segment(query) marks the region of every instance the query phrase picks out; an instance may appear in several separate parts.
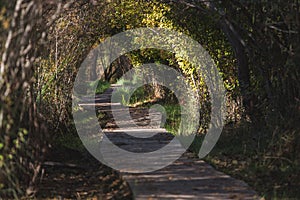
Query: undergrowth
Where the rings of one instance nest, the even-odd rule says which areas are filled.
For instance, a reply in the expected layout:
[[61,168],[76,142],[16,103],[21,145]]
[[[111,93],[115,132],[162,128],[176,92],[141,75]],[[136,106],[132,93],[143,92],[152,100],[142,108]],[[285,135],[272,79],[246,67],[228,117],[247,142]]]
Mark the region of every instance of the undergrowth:
[[300,160],[299,152],[300,148],[299,138],[300,134],[300,129],[298,123],[300,118],[290,118],[280,121],[270,121],[266,124],[255,125],[248,122],[242,122],[225,126],[225,127],[217,144],[213,150],[205,160],[217,168],[233,176],[244,180],[247,182],[266,199],[300,199],[300,172],[299,168]]
[[97,80],[92,82],[88,85],[92,88],[96,88],[95,93],[97,94],[101,94],[110,87],[110,83],[106,81],[101,80]]

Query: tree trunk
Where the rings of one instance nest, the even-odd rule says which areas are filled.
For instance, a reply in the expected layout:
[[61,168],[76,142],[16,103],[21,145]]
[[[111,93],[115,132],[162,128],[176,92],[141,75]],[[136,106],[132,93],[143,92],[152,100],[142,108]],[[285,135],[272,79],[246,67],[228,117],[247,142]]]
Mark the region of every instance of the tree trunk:
[[219,24],[222,30],[226,35],[228,39],[234,50],[238,64],[238,78],[240,86],[240,90],[243,98],[243,104],[246,110],[247,111],[251,110],[251,98],[249,97],[249,93],[248,89],[250,85],[250,73],[248,59],[245,49],[245,43],[239,34],[234,28],[233,26],[227,18],[224,15],[219,22]]
[[93,81],[97,80],[98,78],[97,71],[98,61],[97,63],[98,59],[98,51],[94,51],[93,56],[92,65],[91,63],[90,72],[90,80]]

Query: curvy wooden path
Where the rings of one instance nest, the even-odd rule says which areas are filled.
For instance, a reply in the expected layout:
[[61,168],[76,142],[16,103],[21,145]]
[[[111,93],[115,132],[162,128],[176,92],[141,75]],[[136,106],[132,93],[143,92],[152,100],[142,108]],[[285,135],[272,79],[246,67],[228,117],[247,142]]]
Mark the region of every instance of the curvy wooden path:
[[[151,200],[158,199],[253,199],[259,199],[257,193],[250,188],[245,182],[233,178],[223,173],[216,170],[208,164],[197,158],[192,152],[186,152],[178,159],[170,165],[161,169],[151,172],[146,172],[136,167],[139,163],[142,168],[145,160],[138,158],[128,157],[116,151],[111,150],[110,146],[104,143],[102,150],[106,155],[106,159],[111,159],[122,167],[119,170],[124,179],[129,183],[135,199]],[[111,106],[111,94],[119,85],[113,85],[106,92],[96,97],[95,101],[87,101],[80,105],[89,110],[90,105],[96,105],[96,109],[106,113],[111,119],[106,124],[103,130],[107,138],[120,148],[127,151],[138,153],[151,152],[163,147],[170,142],[174,137],[163,128],[160,128],[159,122],[161,117],[159,112],[152,111],[148,112],[145,108],[129,108],[132,119],[125,118],[123,121],[119,121],[117,125],[112,116],[112,112],[114,112],[114,116],[118,115],[122,120],[123,106],[116,104]],[[173,144],[174,156],[171,152],[169,156],[153,154],[143,159],[153,159],[153,163],[157,163],[157,165],[161,165],[160,160],[171,158],[176,155],[177,144]],[[130,133],[130,136],[125,133]],[[133,137],[138,136],[139,138]]]

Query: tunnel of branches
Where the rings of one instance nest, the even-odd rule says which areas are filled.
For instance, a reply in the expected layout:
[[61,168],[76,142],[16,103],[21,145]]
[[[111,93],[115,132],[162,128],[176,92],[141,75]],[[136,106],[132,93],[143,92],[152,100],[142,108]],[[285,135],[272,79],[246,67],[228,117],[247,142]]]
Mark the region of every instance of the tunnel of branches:
[[[299,149],[299,131],[293,131],[299,118],[299,75],[299,5],[299,1],[280,1],[275,5],[262,1],[253,2],[237,1],[229,2],[187,1],[132,1],[77,1],[73,2],[39,1],[34,0],[24,1],[4,1],[0,3],[1,13],[1,74],[0,87],[1,91],[0,120],[0,165],[1,191],[22,196],[28,187],[34,185],[40,173],[40,167],[45,155],[54,140],[62,135],[77,135],[72,119],[72,89],[79,67],[91,50],[107,38],[123,31],[141,27],[162,27],[185,33],[198,42],[207,50],[219,69],[226,91],[226,124],[231,128],[245,124],[265,131],[249,132],[248,137],[252,140],[262,140],[266,143],[271,140],[274,128],[280,130],[273,140],[285,136],[291,138],[285,143],[280,143],[280,149],[285,149],[281,154],[291,160],[298,159],[295,152]],[[199,94],[202,111],[203,126],[198,134],[205,133],[205,123],[209,118],[209,101],[205,84],[194,68],[186,61],[169,52],[153,49],[142,49],[124,54],[103,71],[99,68],[89,72],[91,80],[99,80],[114,83],[127,71],[141,64],[158,62],[172,67],[184,75]],[[148,93],[165,101],[171,101],[171,97],[164,88],[150,87]],[[275,146],[265,146],[265,151],[277,155],[280,150]],[[99,65],[96,59],[94,64]]]

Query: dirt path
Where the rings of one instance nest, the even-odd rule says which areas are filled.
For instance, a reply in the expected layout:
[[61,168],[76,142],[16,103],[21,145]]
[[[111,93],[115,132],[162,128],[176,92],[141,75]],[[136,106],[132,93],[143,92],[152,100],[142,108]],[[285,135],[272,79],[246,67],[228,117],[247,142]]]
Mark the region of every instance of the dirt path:
[[[171,153],[167,155],[155,154],[148,153],[163,147],[171,142],[174,137],[164,129],[159,127],[158,123],[149,122],[149,118],[155,118],[156,113],[150,113],[145,109],[130,108],[130,114],[133,120],[125,119],[118,124],[113,120],[111,102],[111,95],[114,89],[119,86],[114,85],[103,94],[96,97],[95,102],[87,102],[80,105],[87,109],[92,105],[96,105],[96,109],[106,113],[110,117],[110,121],[105,125],[104,130],[106,137],[104,139],[109,140],[122,149],[133,153],[132,155],[124,156],[124,152],[120,152],[117,150],[113,150],[112,145],[108,144],[105,141],[102,146],[106,161],[116,163],[122,176],[129,184],[135,199],[259,199],[256,192],[251,189],[245,182],[238,180],[216,170],[203,161],[196,158],[192,153],[186,152],[177,160],[172,164],[159,170],[152,172],[143,172],[143,169],[147,168],[149,164],[144,164],[146,160],[156,164],[149,167],[158,167],[167,159],[173,160],[177,155],[178,144],[173,144]],[[124,114],[121,106],[113,105],[115,116]],[[134,153],[146,153],[150,154],[143,158],[136,158]],[[154,132],[159,134],[153,136]],[[119,129],[118,125],[123,127]],[[124,132],[130,133],[130,136]],[[133,137],[138,136],[139,138]]]

